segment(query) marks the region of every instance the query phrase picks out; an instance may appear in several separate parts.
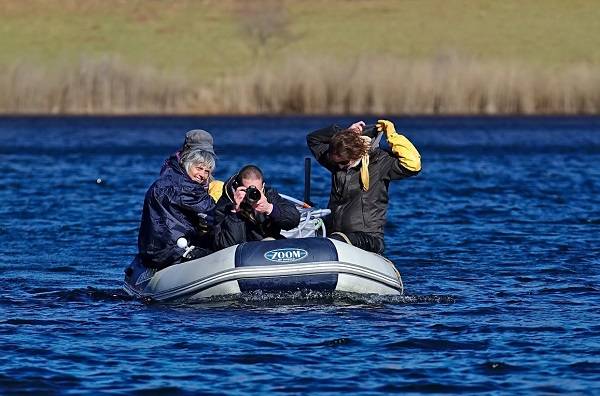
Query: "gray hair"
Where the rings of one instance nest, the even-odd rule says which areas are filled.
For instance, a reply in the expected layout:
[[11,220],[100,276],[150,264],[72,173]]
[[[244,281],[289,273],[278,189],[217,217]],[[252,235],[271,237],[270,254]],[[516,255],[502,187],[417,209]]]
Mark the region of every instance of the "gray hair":
[[210,180],[212,180],[212,172],[214,171],[216,164],[216,160],[214,155],[208,151],[196,149],[192,149],[185,150],[181,153],[180,162],[181,166],[189,173],[191,167],[199,165],[205,166],[210,169],[211,175]]

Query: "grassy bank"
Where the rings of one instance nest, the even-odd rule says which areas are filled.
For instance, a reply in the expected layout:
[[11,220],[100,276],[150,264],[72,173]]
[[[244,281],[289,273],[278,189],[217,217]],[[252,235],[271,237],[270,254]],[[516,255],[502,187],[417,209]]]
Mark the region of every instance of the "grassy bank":
[[595,41],[600,35],[600,9],[594,2],[549,0],[544,2],[457,0],[388,1],[384,0],[223,1],[27,0],[3,0],[0,4],[0,113],[110,114],[145,113],[245,114],[292,113],[494,114],[577,113],[596,114],[600,111],[600,48]]

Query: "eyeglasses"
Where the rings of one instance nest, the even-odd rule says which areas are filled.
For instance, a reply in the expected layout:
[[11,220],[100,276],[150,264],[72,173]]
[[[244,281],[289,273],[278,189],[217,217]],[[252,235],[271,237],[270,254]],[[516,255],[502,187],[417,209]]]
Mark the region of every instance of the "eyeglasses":
[[336,160],[336,157],[339,158],[337,155],[330,153],[327,155],[329,156],[329,160],[336,164],[337,165],[343,167],[349,165],[351,161],[349,160],[344,160],[340,161]]

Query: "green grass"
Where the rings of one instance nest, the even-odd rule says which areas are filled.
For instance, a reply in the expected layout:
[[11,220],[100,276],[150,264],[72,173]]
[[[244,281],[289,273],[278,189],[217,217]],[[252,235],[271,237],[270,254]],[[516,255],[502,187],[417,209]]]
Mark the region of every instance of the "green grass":
[[245,50],[233,23],[229,22],[230,16],[224,9],[206,6],[199,2],[191,2],[187,5],[166,6],[170,2],[140,1],[83,1],[84,7],[76,2],[52,1],[35,1],[28,7],[15,0],[10,12],[3,12],[0,45],[3,49],[0,55],[0,63],[7,63],[17,60],[52,65],[70,63],[80,59],[109,54],[120,58],[133,65],[143,64],[170,71],[181,70],[191,75],[218,75],[223,64],[228,64],[228,70],[239,70],[239,66],[232,62],[231,54]]
[[[600,5],[591,0],[302,0],[0,0],[0,114],[23,113],[125,114],[129,113],[250,114],[296,113],[305,114],[589,114],[600,114],[600,22]],[[260,34],[278,26],[262,44],[248,29],[257,27]]]
[[600,4],[590,1],[507,1],[450,0],[444,1],[425,0],[421,1],[340,1],[327,3],[328,8],[319,13],[305,10],[297,20],[298,30],[310,33],[300,45],[308,52],[317,52],[333,47],[339,55],[351,56],[358,51],[369,51],[373,53],[387,53],[409,58],[434,56],[438,53],[450,50],[484,59],[519,60],[553,65],[585,60],[600,61],[600,50],[596,38],[600,32]]
[[239,3],[234,1],[100,0],[3,0],[0,4],[0,65],[21,61],[32,62],[42,66],[63,65],[79,59],[111,54],[132,65],[148,65],[199,80],[205,80],[224,75],[241,75],[258,61],[276,64],[291,56],[301,56],[311,59],[327,55],[347,61],[362,55],[376,56],[383,55],[403,57],[408,59],[431,58],[447,52],[453,52],[486,60],[510,61],[515,60],[551,67],[555,67],[577,62],[600,63],[600,46],[596,43],[600,34],[600,4],[593,1],[571,0],[520,1],[516,0],[406,0],[308,0],[286,1],[291,39],[282,40],[262,50],[260,60],[254,54],[247,38],[241,33],[239,19],[234,11]]

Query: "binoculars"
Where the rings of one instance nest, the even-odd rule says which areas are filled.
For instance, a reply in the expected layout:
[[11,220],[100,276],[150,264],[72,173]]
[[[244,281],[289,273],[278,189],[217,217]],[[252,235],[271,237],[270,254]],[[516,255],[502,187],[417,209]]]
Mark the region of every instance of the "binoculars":
[[368,124],[363,127],[362,135],[365,136],[367,136],[373,139],[378,135],[377,128],[377,124]]

